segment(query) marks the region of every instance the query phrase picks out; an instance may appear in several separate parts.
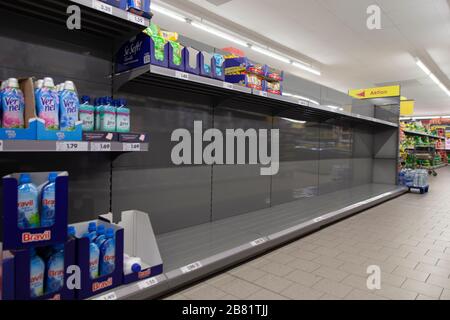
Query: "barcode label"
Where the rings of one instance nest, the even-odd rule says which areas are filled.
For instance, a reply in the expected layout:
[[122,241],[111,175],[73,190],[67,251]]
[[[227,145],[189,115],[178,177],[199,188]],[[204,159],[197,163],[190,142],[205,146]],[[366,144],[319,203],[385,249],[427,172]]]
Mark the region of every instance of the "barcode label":
[[86,142],[57,142],[56,145],[56,151],[67,152],[79,152],[88,151],[88,143]]
[[115,292],[111,292],[107,294],[106,294],[94,299],[95,300],[117,300],[117,296]]
[[144,289],[151,287],[157,284],[158,283],[158,279],[155,277],[147,279],[146,279],[142,281],[141,280],[138,284],[139,289],[143,290]]
[[259,96],[265,97],[268,97],[268,93],[263,91],[259,91],[258,95],[259,93]]
[[224,82],[223,85],[224,88],[227,89],[233,90],[234,89],[234,85],[231,83]]
[[189,74],[184,72],[176,71],[175,75],[176,77],[177,78],[187,80],[189,80]]
[[0,151],[3,151],[3,142],[4,141],[0,140]]
[[130,13],[128,13],[128,20],[137,24],[144,26],[146,26],[146,19],[143,17]]
[[186,273],[191,272],[202,267],[202,265],[200,261],[198,261],[188,265],[181,268],[180,269],[182,273]]
[[263,238],[260,238],[255,240],[251,242],[250,241],[250,245],[254,247],[255,246],[261,245],[263,243],[267,241]]
[[92,142],[91,145],[91,151],[106,152],[112,151],[111,150],[111,143],[103,142]]
[[144,57],[144,64],[150,64],[151,60],[151,58],[149,54],[146,54]]
[[97,10],[101,11],[108,14],[112,14],[113,12],[113,8],[112,6],[102,2],[95,0],[93,0],[92,3],[92,8],[96,9]]
[[123,146],[123,151],[127,152],[140,151],[141,151],[141,147],[140,143],[124,143]]

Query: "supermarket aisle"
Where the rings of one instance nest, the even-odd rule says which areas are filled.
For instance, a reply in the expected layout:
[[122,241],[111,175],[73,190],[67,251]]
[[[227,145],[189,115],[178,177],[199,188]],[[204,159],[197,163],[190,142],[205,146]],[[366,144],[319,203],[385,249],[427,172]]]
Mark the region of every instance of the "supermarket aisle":
[[[430,193],[426,195],[408,194],[361,213],[278,249],[201,283],[170,296],[166,299],[291,299],[450,299],[450,186],[450,168],[438,169],[438,177],[430,179]],[[381,289],[370,291],[366,285],[367,277],[366,270],[369,265],[378,265],[381,269]]]

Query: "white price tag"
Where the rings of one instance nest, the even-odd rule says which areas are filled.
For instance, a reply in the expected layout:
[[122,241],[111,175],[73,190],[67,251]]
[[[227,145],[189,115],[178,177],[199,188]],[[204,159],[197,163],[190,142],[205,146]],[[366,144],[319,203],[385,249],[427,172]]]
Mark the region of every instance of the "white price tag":
[[223,84],[223,88],[232,90],[234,89],[234,85],[231,83],[224,82]]
[[181,268],[180,269],[183,274],[186,273],[196,270],[202,267],[202,265],[200,261],[197,261]]
[[259,91],[258,95],[259,93],[259,96],[265,97],[268,97],[268,93],[263,91]]
[[0,140],[0,151],[3,151],[3,142],[4,141]]
[[251,242],[250,241],[251,246],[254,246],[252,247],[260,245],[265,242],[267,241],[263,238],[260,238],[255,240]]
[[141,280],[138,284],[139,289],[142,290],[153,286],[157,284],[158,283],[158,279],[155,277],[147,279],[146,279],[142,281]]
[[56,143],[56,151],[67,152],[79,152],[88,151],[88,143],[86,142],[62,142],[62,141]]
[[309,105],[307,101],[299,100],[299,102],[298,102],[300,105],[307,106]]
[[91,151],[106,152],[112,151],[111,150],[111,143],[107,142],[91,142]]
[[180,79],[189,80],[189,74],[184,72],[176,71],[175,76]]
[[123,151],[128,152],[130,152],[141,151],[141,144],[139,143],[124,143],[123,146]]
[[111,292],[107,294],[106,294],[94,299],[95,300],[117,300],[117,296],[115,292]]
[[143,17],[130,13],[128,13],[128,20],[135,23],[143,26],[147,26],[146,23],[146,19]]
[[113,8],[112,6],[102,2],[95,0],[93,0],[92,3],[92,8],[96,9],[97,10],[101,11],[108,14],[112,14],[113,12]]

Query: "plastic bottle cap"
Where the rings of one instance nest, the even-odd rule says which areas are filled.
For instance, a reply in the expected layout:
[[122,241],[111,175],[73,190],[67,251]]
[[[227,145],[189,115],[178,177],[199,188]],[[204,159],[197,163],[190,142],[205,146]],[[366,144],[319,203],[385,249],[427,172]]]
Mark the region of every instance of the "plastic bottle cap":
[[42,88],[44,81],[43,79],[40,79],[36,81],[35,86],[38,90],[39,89]]
[[49,174],[48,178],[49,182],[55,182],[58,175],[57,173],[53,172]]
[[31,176],[28,174],[24,173],[20,175],[19,182],[20,184],[31,183]]
[[140,264],[135,263],[135,264],[132,265],[131,269],[133,273],[137,273],[141,271],[141,269],[142,269]]
[[105,234],[105,226],[103,225],[99,225],[97,229],[97,234],[100,235]]
[[73,82],[71,81],[65,81],[64,85],[64,89],[67,90],[75,91],[75,86]]
[[43,83],[43,87],[55,87],[53,79],[49,77],[45,77],[47,78],[44,78]]
[[77,235],[76,234],[76,230],[74,226],[68,226],[68,235],[69,237]]
[[8,84],[7,86],[11,88],[19,88],[19,84],[18,79],[14,78],[10,78],[9,80],[8,78]]
[[86,103],[89,104],[91,100],[89,96],[82,96],[81,99],[81,103],[84,104]]
[[93,232],[97,230],[96,222],[90,222],[88,226],[88,230],[89,234],[91,232]]
[[106,237],[109,238],[113,238],[114,236],[114,230],[111,228],[110,228],[106,230]]

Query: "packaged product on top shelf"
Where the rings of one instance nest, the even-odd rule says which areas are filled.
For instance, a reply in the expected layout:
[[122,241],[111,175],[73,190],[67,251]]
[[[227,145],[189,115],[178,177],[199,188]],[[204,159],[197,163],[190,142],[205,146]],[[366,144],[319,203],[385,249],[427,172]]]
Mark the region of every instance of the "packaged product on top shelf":
[[82,120],[82,130],[90,132],[90,131],[94,131],[95,123],[95,107],[91,104],[91,100],[89,96],[83,96],[81,99],[81,104],[79,108],[79,117],[81,122]]
[[284,71],[268,66],[266,68],[266,72],[265,77],[268,81],[272,81],[281,82],[284,80]]
[[98,0],[100,1],[108,4],[123,10],[126,10],[127,8],[127,0]]
[[151,0],[128,0],[128,11],[129,11],[133,13],[147,18],[151,18],[151,14],[150,10]]
[[212,64],[213,54],[211,54],[207,52],[202,51],[201,53],[200,51],[200,75],[203,76],[208,77],[212,77]]
[[61,86],[60,99],[60,129],[63,131],[75,131],[77,127],[76,127],[79,120],[79,100],[78,95],[76,91],[74,83],[71,81],[67,81]]
[[195,49],[191,47],[185,47],[184,52],[185,72],[191,73],[192,74],[199,75],[200,73],[200,51]]
[[263,91],[265,91],[269,93],[278,95],[282,95],[282,86],[281,82],[277,81],[272,81],[264,80],[263,83]]
[[214,53],[212,59],[212,77],[219,80],[224,81],[225,81],[225,59],[224,55],[216,53]]
[[49,245],[65,241],[66,237],[68,194],[68,175],[66,171],[59,173],[33,173],[11,174],[3,178],[3,247],[8,250],[18,250],[25,249],[39,245]]
[[254,89],[259,90],[263,90],[263,83],[266,67],[265,65],[253,62],[245,57],[227,56],[225,62],[225,81],[230,83],[234,83]]

